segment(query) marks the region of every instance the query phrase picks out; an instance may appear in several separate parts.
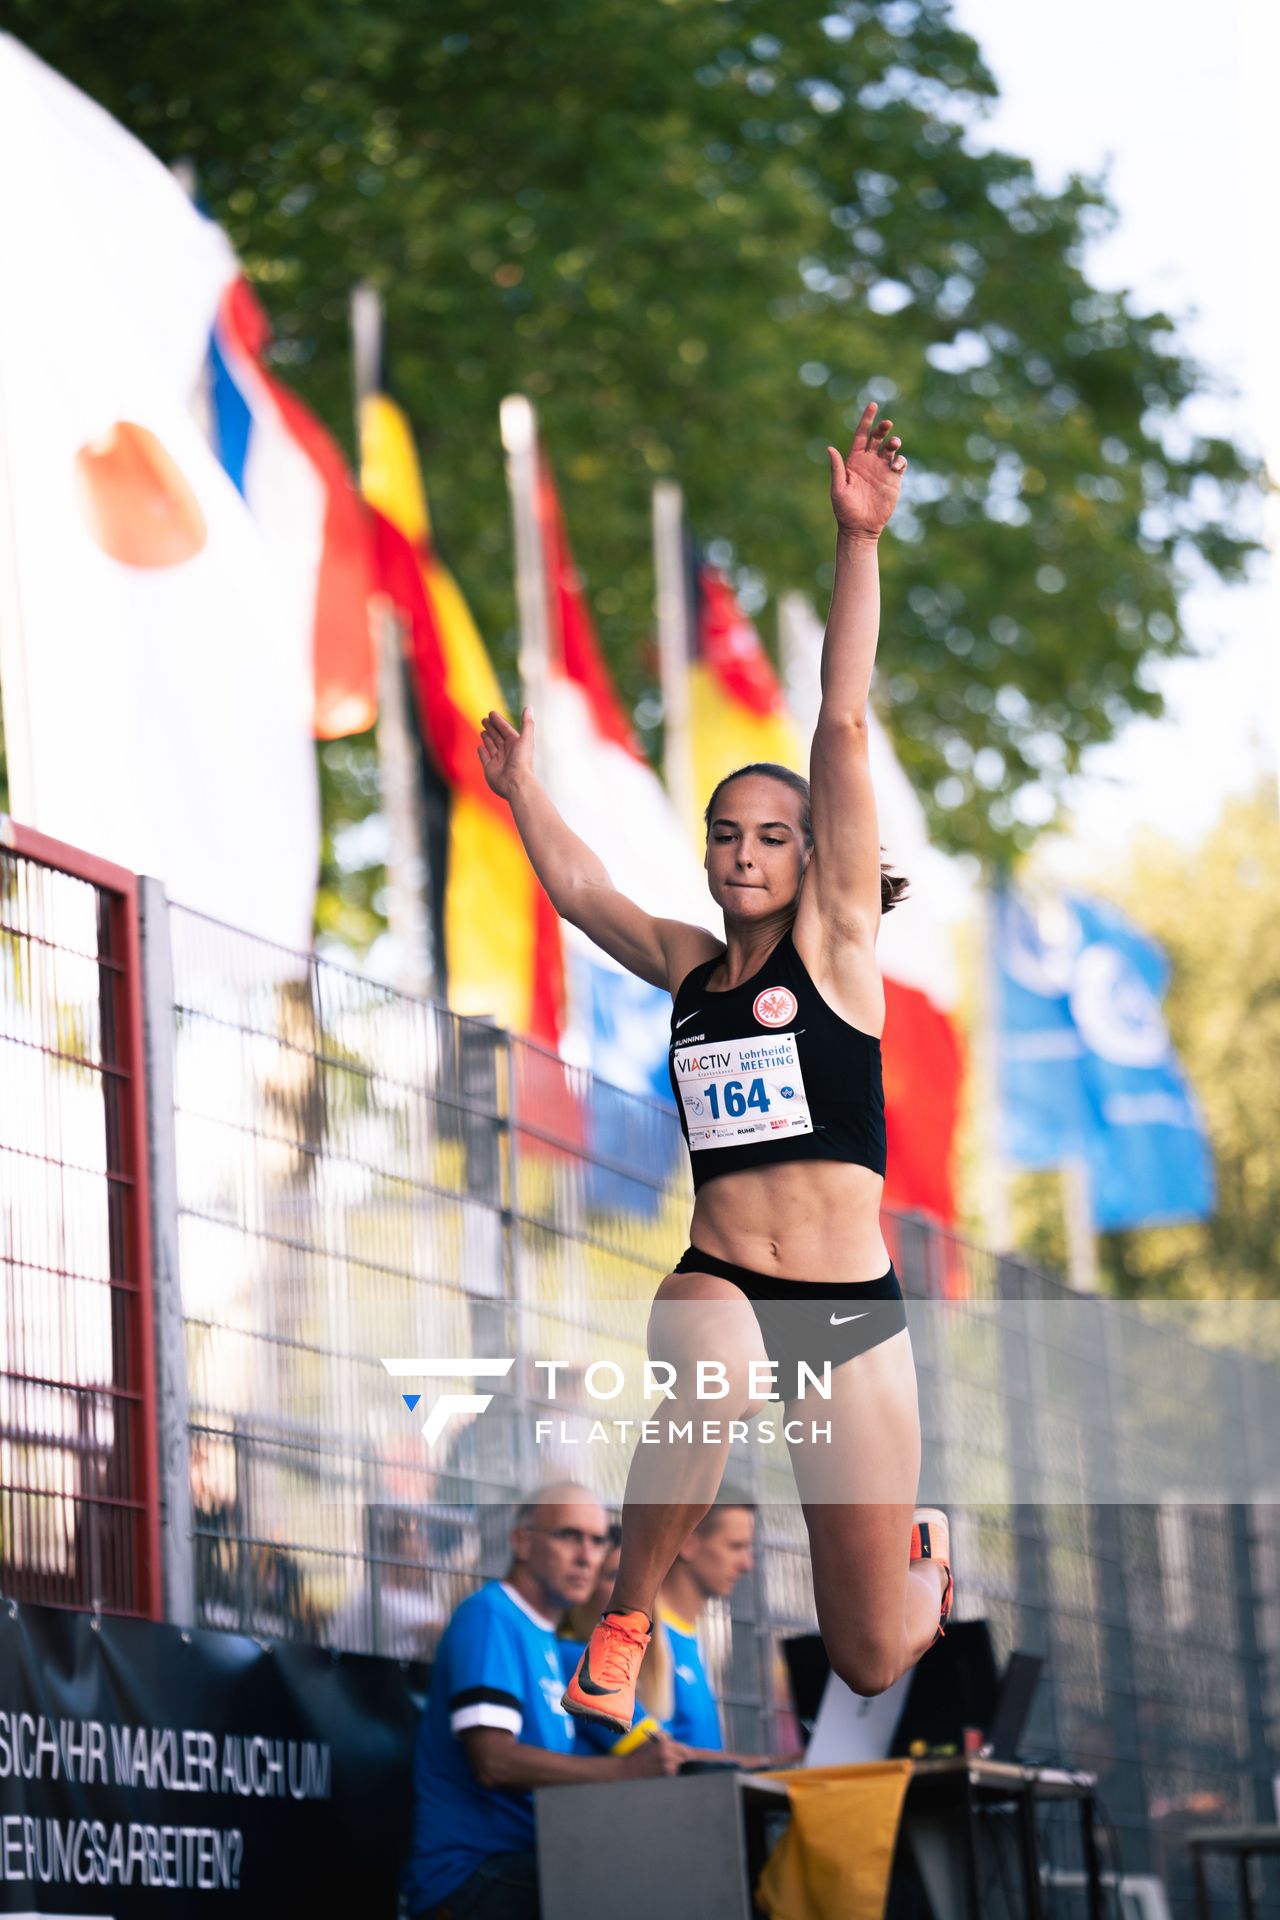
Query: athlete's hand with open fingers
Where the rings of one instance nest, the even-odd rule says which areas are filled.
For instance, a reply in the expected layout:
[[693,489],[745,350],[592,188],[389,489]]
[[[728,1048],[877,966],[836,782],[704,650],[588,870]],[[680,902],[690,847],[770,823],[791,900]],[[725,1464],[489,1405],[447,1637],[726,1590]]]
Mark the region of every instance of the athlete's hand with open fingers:
[[510,801],[515,784],[521,776],[533,772],[534,722],[530,709],[524,708],[519,731],[499,712],[492,710],[481,721],[481,737],[477,750],[488,786],[499,796]]
[[892,420],[876,422],[877,406],[873,401],[867,405],[857,427],[848,456],[843,458],[834,446],[827,449],[831,464],[831,500],[840,531],[876,538],[892,515],[900,492],[901,477],[908,463],[901,451],[901,439],[892,433]]

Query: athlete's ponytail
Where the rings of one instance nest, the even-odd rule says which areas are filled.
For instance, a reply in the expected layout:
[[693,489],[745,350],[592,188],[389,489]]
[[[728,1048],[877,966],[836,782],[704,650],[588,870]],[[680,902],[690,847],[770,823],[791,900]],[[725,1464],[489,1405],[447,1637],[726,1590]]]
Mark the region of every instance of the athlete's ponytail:
[[[724,788],[739,778],[750,775],[769,777],[789,787],[801,800],[801,829],[807,845],[812,846],[811,800],[809,780],[781,763],[757,762],[740,767],[724,777],[717,784],[704,811],[704,823],[708,835],[717,804]],[[886,915],[908,892],[909,883],[906,878],[893,872],[890,864],[881,862],[881,912]]]
[[880,870],[881,876],[881,906],[882,914],[887,914],[900,900],[908,895],[909,883],[906,877],[894,873],[889,865],[882,861]]

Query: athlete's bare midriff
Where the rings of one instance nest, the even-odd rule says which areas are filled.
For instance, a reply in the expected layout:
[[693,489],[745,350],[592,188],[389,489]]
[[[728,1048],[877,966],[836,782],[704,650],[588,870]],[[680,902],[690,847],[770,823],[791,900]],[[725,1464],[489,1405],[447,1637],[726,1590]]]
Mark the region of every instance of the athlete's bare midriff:
[[725,1174],[707,1181],[696,1197],[690,1230],[690,1244],[735,1264],[785,1279],[854,1282],[876,1279],[887,1271],[891,1260],[879,1226],[884,1179],[869,1168],[839,1161],[794,1161]]

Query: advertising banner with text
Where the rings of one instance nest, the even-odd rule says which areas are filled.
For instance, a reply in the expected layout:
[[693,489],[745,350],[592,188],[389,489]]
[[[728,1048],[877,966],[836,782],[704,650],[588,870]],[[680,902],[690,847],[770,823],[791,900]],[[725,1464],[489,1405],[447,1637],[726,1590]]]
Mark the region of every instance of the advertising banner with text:
[[226,1912],[246,1919],[289,1912],[394,1916],[409,1814],[411,1750],[426,1674],[422,1667],[302,1646],[264,1645],[248,1637],[0,1603],[0,1913],[132,1917]]

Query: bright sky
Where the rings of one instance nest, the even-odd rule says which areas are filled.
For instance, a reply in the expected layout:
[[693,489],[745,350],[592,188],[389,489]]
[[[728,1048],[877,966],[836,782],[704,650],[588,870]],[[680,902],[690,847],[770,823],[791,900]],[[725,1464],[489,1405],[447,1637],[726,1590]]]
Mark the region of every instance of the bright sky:
[[[1060,186],[1070,170],[1094,172],[1110,160],[1110,197],[1121,213],[1118,226],[1088,257],[1093,282],[1131,290],[1139,312],[1160,307],[1186,322],[1182,336],[1194,355],[1238,396],[1197,399],[1189,416],[1194,426],[1235,433],[1280,472],[1280,380],[1275,317],[1280,310],[1274,236],[1280,174],[1275,138],[1276,110],[1268,85],[1280,58],[1280,5],[1261,0],[1107,0],[954,0],[953,19],[976,39],[1003,95],[982,132],[983,141],[1025,154],[1047,186]],[[1184,602],[1188,630],[1202,658],[1168,664],[1159,678],[1169,708],[1165,720],[1134,722],[1116,742],[1091,754],[1074,796],[1074,831],[1044,847],[1047,863],[1062,877],[1082,881],[1099,859],[1109,862],[1138,825],[1156,825],[1191,844],[1212,825],[1226,797],[1276,769],[1280,714],[1274,643],[1280,612],[1274,567],[1261,562],[1255,585],[1230,591],[1205,583]]]

